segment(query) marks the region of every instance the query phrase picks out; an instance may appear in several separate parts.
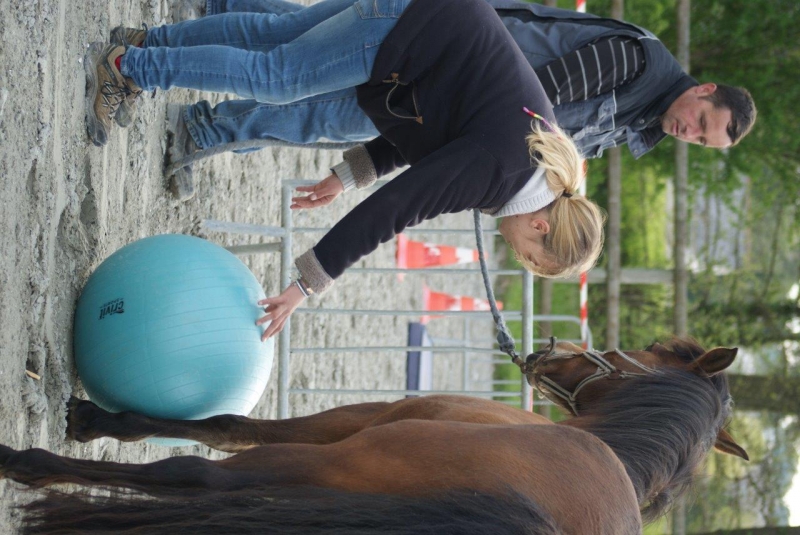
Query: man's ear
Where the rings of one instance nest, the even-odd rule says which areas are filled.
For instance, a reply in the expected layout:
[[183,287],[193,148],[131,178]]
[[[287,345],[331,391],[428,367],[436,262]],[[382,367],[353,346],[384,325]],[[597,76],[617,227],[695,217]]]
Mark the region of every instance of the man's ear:
[[535,218],[530,221],[530,227],[534,230],[542,234],[546,234],[550,232],[550,226],[548,221],[544,219],[539,218]]
[[708,96],[714,93],[717,89],[717,85],[713,83],[705,83],[696,87],[695,89],[699,96]]

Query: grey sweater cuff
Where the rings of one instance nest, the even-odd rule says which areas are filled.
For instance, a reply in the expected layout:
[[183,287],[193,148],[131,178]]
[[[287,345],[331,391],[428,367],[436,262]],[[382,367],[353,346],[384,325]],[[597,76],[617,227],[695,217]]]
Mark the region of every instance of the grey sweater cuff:
[[[377,172],[368,151],[364,145],[359,145],[344,152],[343,157],[345,163],[349,164],[349,169],[356,188],[361,189],[365,188],[373,184],[377,179]],[[340,176],[342,180],[344,185],[344,179]]]
[[334,281],[328,274],[321,265],[312,248],[297,258],[295,263],[303,279],[314,293],[320,293],[326,290],[333,285]]
[[354,188],[356,184],[350,164],[346,161],[344,161],[331,168],[331,171],[341,180],[343,187],[343,192],[346,192]]

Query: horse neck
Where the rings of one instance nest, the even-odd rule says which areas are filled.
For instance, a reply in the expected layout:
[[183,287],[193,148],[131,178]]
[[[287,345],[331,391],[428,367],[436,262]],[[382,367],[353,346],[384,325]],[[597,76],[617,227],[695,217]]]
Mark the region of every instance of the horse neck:
[[624,465],[636,491],[644,519],[648,521],[659,517],[677,497],[689,488],[694,470],[705,457],[722,422],[724,409],[712,387],[693,375],[668,373],[628,380],[625,385],[584,411],[582,415],[569,420],[562,424],[590,432],[607,444]]

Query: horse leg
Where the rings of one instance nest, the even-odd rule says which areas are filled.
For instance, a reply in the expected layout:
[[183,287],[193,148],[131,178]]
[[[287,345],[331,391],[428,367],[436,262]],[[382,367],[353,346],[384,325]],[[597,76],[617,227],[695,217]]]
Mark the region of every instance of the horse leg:
[[[431,491],[455,488],[497,492],[507,487],[523,493],[528,472],[519,468],[529,463],[524,458],[537,452],[525,452],[525,446],[535,435],[532,429],[539,426],[492,426],[461,423],[406,420],[368,428],[341,441],[323,445],[303,444],[274,444],[253,448],[217,462],[192,456],[170,458],[147,464],[128,464],[65,458],[40,449],[16,451],[3,446],[0,452],[0,475],[30,486],[39,487],[60,483],[127,487],[158,495],[175,494],[176,489],[200,492],[207,489],[234,490],[257,486],[307,485],[358,492],[414,495],[424,489]],[[503,464],[506,459],[515,459],[512,463]]]
[[102,437],[110,437],[124,442],[137,441],[153,437],[178,438],[197,441],[219,450],[236,453],[259,445],[279,443],[325,444],[341,440],[361,430],[388,408],[391,404],[383,402],[357,404],[338,408],[309,416],[282,420],[259,420],[233,415],[220,415],[201,420],[180,420],[152,418],[132,412],[110,413],[91,402],[72,398],[68,405],[68,418],[67,436],[81,442],[85,442]]
[[[19,451],[0,445],[0,479],[5,478],[36,488],[57,484],[76,484],[88,486],[109,486],[133,489],[157,496],[198,493],[205,491],[230,491],[253,487],[308,485],[346,490],[354,484],[351,471],[368,476],[368,471],[375,468],[374,462],[383,463],[385,459],[378,453],[356,451],[361,444],[369,445],[375,442],[357,440],[355,444],[340,448],[341,442],[325,445],[295,444],[275,444],[253,448],[223,460],[213,461],[194,456],[173,457],[147,464],[132,464],[67,458],[38,448]],[[356,478],[354,489],[366,488]]]
[[29,486],[38,488],[61,483],[124,487],[158,495],[160,490],[169,493],[169,489],[206,490],[225,490],[245,487],[253,483],[253,477],[246,472],[228,470],[217,462],[194,456],[174,457],[147,464],[129,464],[66,458],[38,448],[19,451],[0,445],[0,480],[4,477]]
[[340,441],[368,427],[409,419],[456,421],[489,424],[512,424],[551,423],[544,418],[495,402],[457,396],[430,396],[422,398],[410,398],[391,403],[380,402],[356,404],[337,408],[313,415],[282,420],[256,420],[241,416],[223,415],[192,421],[150,418],[133,412],[111,413],[98,407],[94,403],[73,398],[69,401],[67,436],[83,443],[101,437],[109,437],[128,442],[154,437],[179,438],[198,441],[218,450],[236,453],[256,446],[280,443],[328,444]]

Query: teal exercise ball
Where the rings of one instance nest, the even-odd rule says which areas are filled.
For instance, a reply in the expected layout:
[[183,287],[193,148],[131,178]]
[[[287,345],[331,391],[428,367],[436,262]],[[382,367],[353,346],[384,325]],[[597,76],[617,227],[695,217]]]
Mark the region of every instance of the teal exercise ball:
[[106,259],[89,278],[77,303],[74,325],[74,351],[77,370],[89,398],[99,406],[111,412],[132,411],[153,417],[176,419],[200,419],[222,414],[248,415],[266,388],[273,362],[274,346],[272,338],[261,343],[262,328],[254,323],[264,312],[256,303],[265,297],[262,287],[248,268],[235,256],[223,248],[197,237],[167,234],[141,239],[122,248]]

